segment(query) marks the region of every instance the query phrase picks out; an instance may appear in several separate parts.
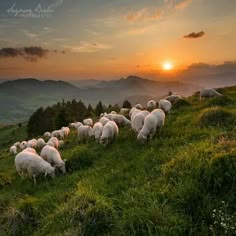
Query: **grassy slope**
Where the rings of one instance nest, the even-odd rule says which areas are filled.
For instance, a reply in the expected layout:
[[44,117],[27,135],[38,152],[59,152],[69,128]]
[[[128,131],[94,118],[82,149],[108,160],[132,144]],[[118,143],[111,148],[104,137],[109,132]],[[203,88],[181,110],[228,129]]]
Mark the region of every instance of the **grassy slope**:
[[[92,141],[86,144],[78,145],[75,133],[68,138],[62,152],[62,157],[66,159],[69,172],[66,176],[60,175],[56,179],[39,180],[38,185],[34,186],[28,179],[21,180],[14,170],[14,158],[8,154],[9,140],[14,141],[12,135],[13,126],[5,131],[0,130],[0,141],[5,140],[4,147],[0,154],[0,235],[101,235],[105,234],[120,235],[158,235],[210,234],[209,226],[213,224],[212,210],[219,208],[222,200],[226,201],[230,205],[225,211],[235,211],[236,197],[235,175],[236,171],[236,141],[235,117],[226,118],[224,123],[215,127],[210,127],[205,120],[200,122],[202,114],[218,104],[224,107],[223,112],[236,114],[236,86],[223,92],[232,100],[223,102],[213,99],[200,103],[197,97],[192,97],[187,100],[191,105],[184,105],[174,108],[172,114],[167,117],[166,123],[159,137],[144,145],[138,144],[132,131],[122,128],[119,136],[115,143],[105,148]],[[223,231],[216,223],[211,229],[218,235]],[[16,129],[15,133],[22,133]]]

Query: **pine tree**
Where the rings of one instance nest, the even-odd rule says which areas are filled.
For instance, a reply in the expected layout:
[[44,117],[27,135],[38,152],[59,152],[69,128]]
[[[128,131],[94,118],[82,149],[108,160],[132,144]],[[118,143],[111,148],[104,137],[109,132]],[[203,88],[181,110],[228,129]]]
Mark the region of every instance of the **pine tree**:
[[96,116],[97,114],[98,116],[102,113],[104,113],[104,109],[101,101],[100,100],[95,109]]
[[131,103],[127,100],[126,99],[123,103],[123,107],[122,105],[123,108],[128,108],[128,109],[132,108],[132,107]]

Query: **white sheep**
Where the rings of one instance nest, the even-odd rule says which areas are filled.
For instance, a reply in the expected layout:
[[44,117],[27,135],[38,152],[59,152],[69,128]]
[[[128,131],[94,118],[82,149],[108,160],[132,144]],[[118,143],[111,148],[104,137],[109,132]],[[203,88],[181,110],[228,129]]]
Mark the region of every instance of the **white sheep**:
[[135,107],[136,108],[140,110],[144,109],[142,108],[144,107],[140,104],[136,104]]
[[93,130],[90,126],[86,125],[82,125],[84,126],[80,126],[78,129],[78,135],[79,141],[85,141],[92,137],[93,135]]
[[18,148],[20,148],[20,142],[17,142],[12,145],[15,146]]
[[104,126],[109,120],[109,119],[105,117],[101,117],[99,120],[100,123]]
[[26,148],[27,146],[27,142],[26,141],[22,141],[20,144],[20,149],[22,150]]
[[64,136],[67,137],[69,135],[70,131],[69,127],[63,127],[60,129],[64,132]]
[[49,132],[45,132],[43,136],[46,138],[50,138],[51,137],[51,133]]
[[96,122],[93,127],[93,134],[95,138],[95,139],[99,144],[99,140],[102,134],[103,126],[104,125],[100,122]]
[[162,99],[158,102],[158,106],[160,110],[161,109],[166,113],[170,113],[170,112],[172,105],[170,101],[163,99]]
[[48,162],[54,167],[58,169],[63,173],[66,174],[65,163],[62,159],[60,154],[57,149],[48,145],[46,145],[42,150],[40,154],[40,155],[44,160]]
[[111,111],[110,114],[117,114],[117,112],[115,111]]
[[44,140],[45,139],[39,138],[37,141],[37,148],[42,149],[45,145],[46,144]]
[[37,140],[35,139],[31,139],[33,140],[29,140],[27,143],[26,147],[29,148],[36,148],[37,146]]
[[148,115],[146,117],[144,121],[144,124],[142,128],[137,137],[137,140],[141,142],[145,142],[148,138],[150,139],[154,138],[153,137],[156,133],[157,129],[161,130],[162,126],[164,125],[165,119],[165,113],[160,109],[156,109],[153,111]]
[[53,137],[51,138],[50,138],[47,144],[51,146],[52,146],[51,144],[53,144],[53,147],[55,147],[57,150],[59,146],[59,143],[58,138],[54,137]]
[[71,127],[77,129],[81,126],[84,125],[80,122],[73,122],[75,123],[71,123],[70,126]]
[[9,151],[10,151],[11,154],[16,155],[17,153],[17,148],[14,144],[13,146],[11,146]]
[[156,107],[156,102],[153,100],[151,100],[147,102],[147,108],[151,110],[155,109]]
[[100,138],[100,144],[105,145],[109,144],[113,139],[117,137],[119,132],[119,128],[118,127],[114,121],[109,121],[109,123],[108,121],[104,127],[103,126],[102,134]]
[[125,115],[129,113],[130,109],[126,108],[121,108],[120,110],[120,114]]
[[88,119],[84,119],[83,122],[84,125],[91,126],[92,128],[93,124],[93,120],[90,118],[86,118]]
[[183,98],[179,95],[177,94],[174,94],[170,95],[163,99],[170,101],[172,104],[176,102],[178,100]]
[[42,158],[38,155],[34,153],[26,151],[23,151],[16,155],[15,160],[15,166],[17,171],[20,176],[23,176],[25,172],[26,173],[30,176],[29,177],[33,178],[35,185],[36,183],[36,177],[39,175],[44,175],[46,178],[46,175],[48,175],[52,177],[55,177],[55,168],[51,166],[51,164],[47,162]]
[[[64,145],[64,141],[63,140],[59,140],[59,148],[63,147]],[[51,146],[51,145],[50,144],[50,146]]]
[[216,89],[210,88],[206,88],[201,90],[200,91],[200,100],[203,100],[204,98],[215,97],[219,97],[224,96],[215,90]]
[[22,151],[23,152],[30,152],[36,154],[36,150],[32,148],[27,148]]
[[116,114],[111,114],[111,116],[110,120],[115,122],[116,124],[120,126],[131,125],[130,119],[129,121],[124,115]]
[[137,114],[142,110],[140,110],[135,107],[134,107],[130,110],[129,115],[131,122],[132,125],[133,121],[133,120],[136,114]]
[[134,116],[132,123],[132,127],[136,133],[139,133],[143,126],[145,118],[149,113],[148,111],[142,111],[138,113]]

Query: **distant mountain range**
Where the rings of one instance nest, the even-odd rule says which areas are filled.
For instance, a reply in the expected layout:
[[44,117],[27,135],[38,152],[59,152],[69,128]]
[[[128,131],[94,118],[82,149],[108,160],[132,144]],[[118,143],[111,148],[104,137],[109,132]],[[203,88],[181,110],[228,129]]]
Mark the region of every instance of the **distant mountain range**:
[[[0,123],[13,123],[26,120],[35,110],[41,106],[45,107],[56,103],[63,100],[81,99],[87,106],[89,104],[96,105],[100,99],[105,104],[117,104],[122,105],[122,102],[126,99],[130,100],[133,104],[138,103],[145,105],[148,100],[153,99],[158,100],[161,98],[166,96],[170,91],[178,93],[184,96],[189,96],[203,86],[194,82],[194,79],[190,80],[183,78],[183,81],[156,81],[134,76],[129,76],[129,77],[116,80],[106,81],[93,80],[85,81],[70,81],[71,83],[63,81],[47,80],[43,81],[32,78],[13,80],[0,83]],[[218,78],[214,84],[218,84]],[[236,83],[230,81],[231,85]]]

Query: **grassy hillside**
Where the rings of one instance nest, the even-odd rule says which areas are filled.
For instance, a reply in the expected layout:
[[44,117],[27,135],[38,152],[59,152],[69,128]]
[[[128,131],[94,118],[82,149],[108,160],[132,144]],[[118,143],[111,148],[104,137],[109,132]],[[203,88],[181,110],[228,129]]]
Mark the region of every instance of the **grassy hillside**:
[[236,208],[236,87],[221,90],[228,98],[220,99],[211,99],[200,103],[196,95],[176,104],[172,113],[168,116],[161,135],[145,145],[138,144],[132,131],[127,128],[121,128],[119,138],[110,146],[105,148],[92,141],[85,144],[79,144],[75,133],[70,134],[61,153],[63,158],[67,159],[68,175],[59,175],[54,179],[40,179],[36,186],[27,179],[22,180],[16,173],[14,165],[14,157],[8,153],[9,143],[18,140],[19,136],[14,139],[14,135],[24,132],[24,128],[16,128],[10,127],[0,131],[0,141],[4,141],[0,155],[0,235],[168,235],[235,235]]

